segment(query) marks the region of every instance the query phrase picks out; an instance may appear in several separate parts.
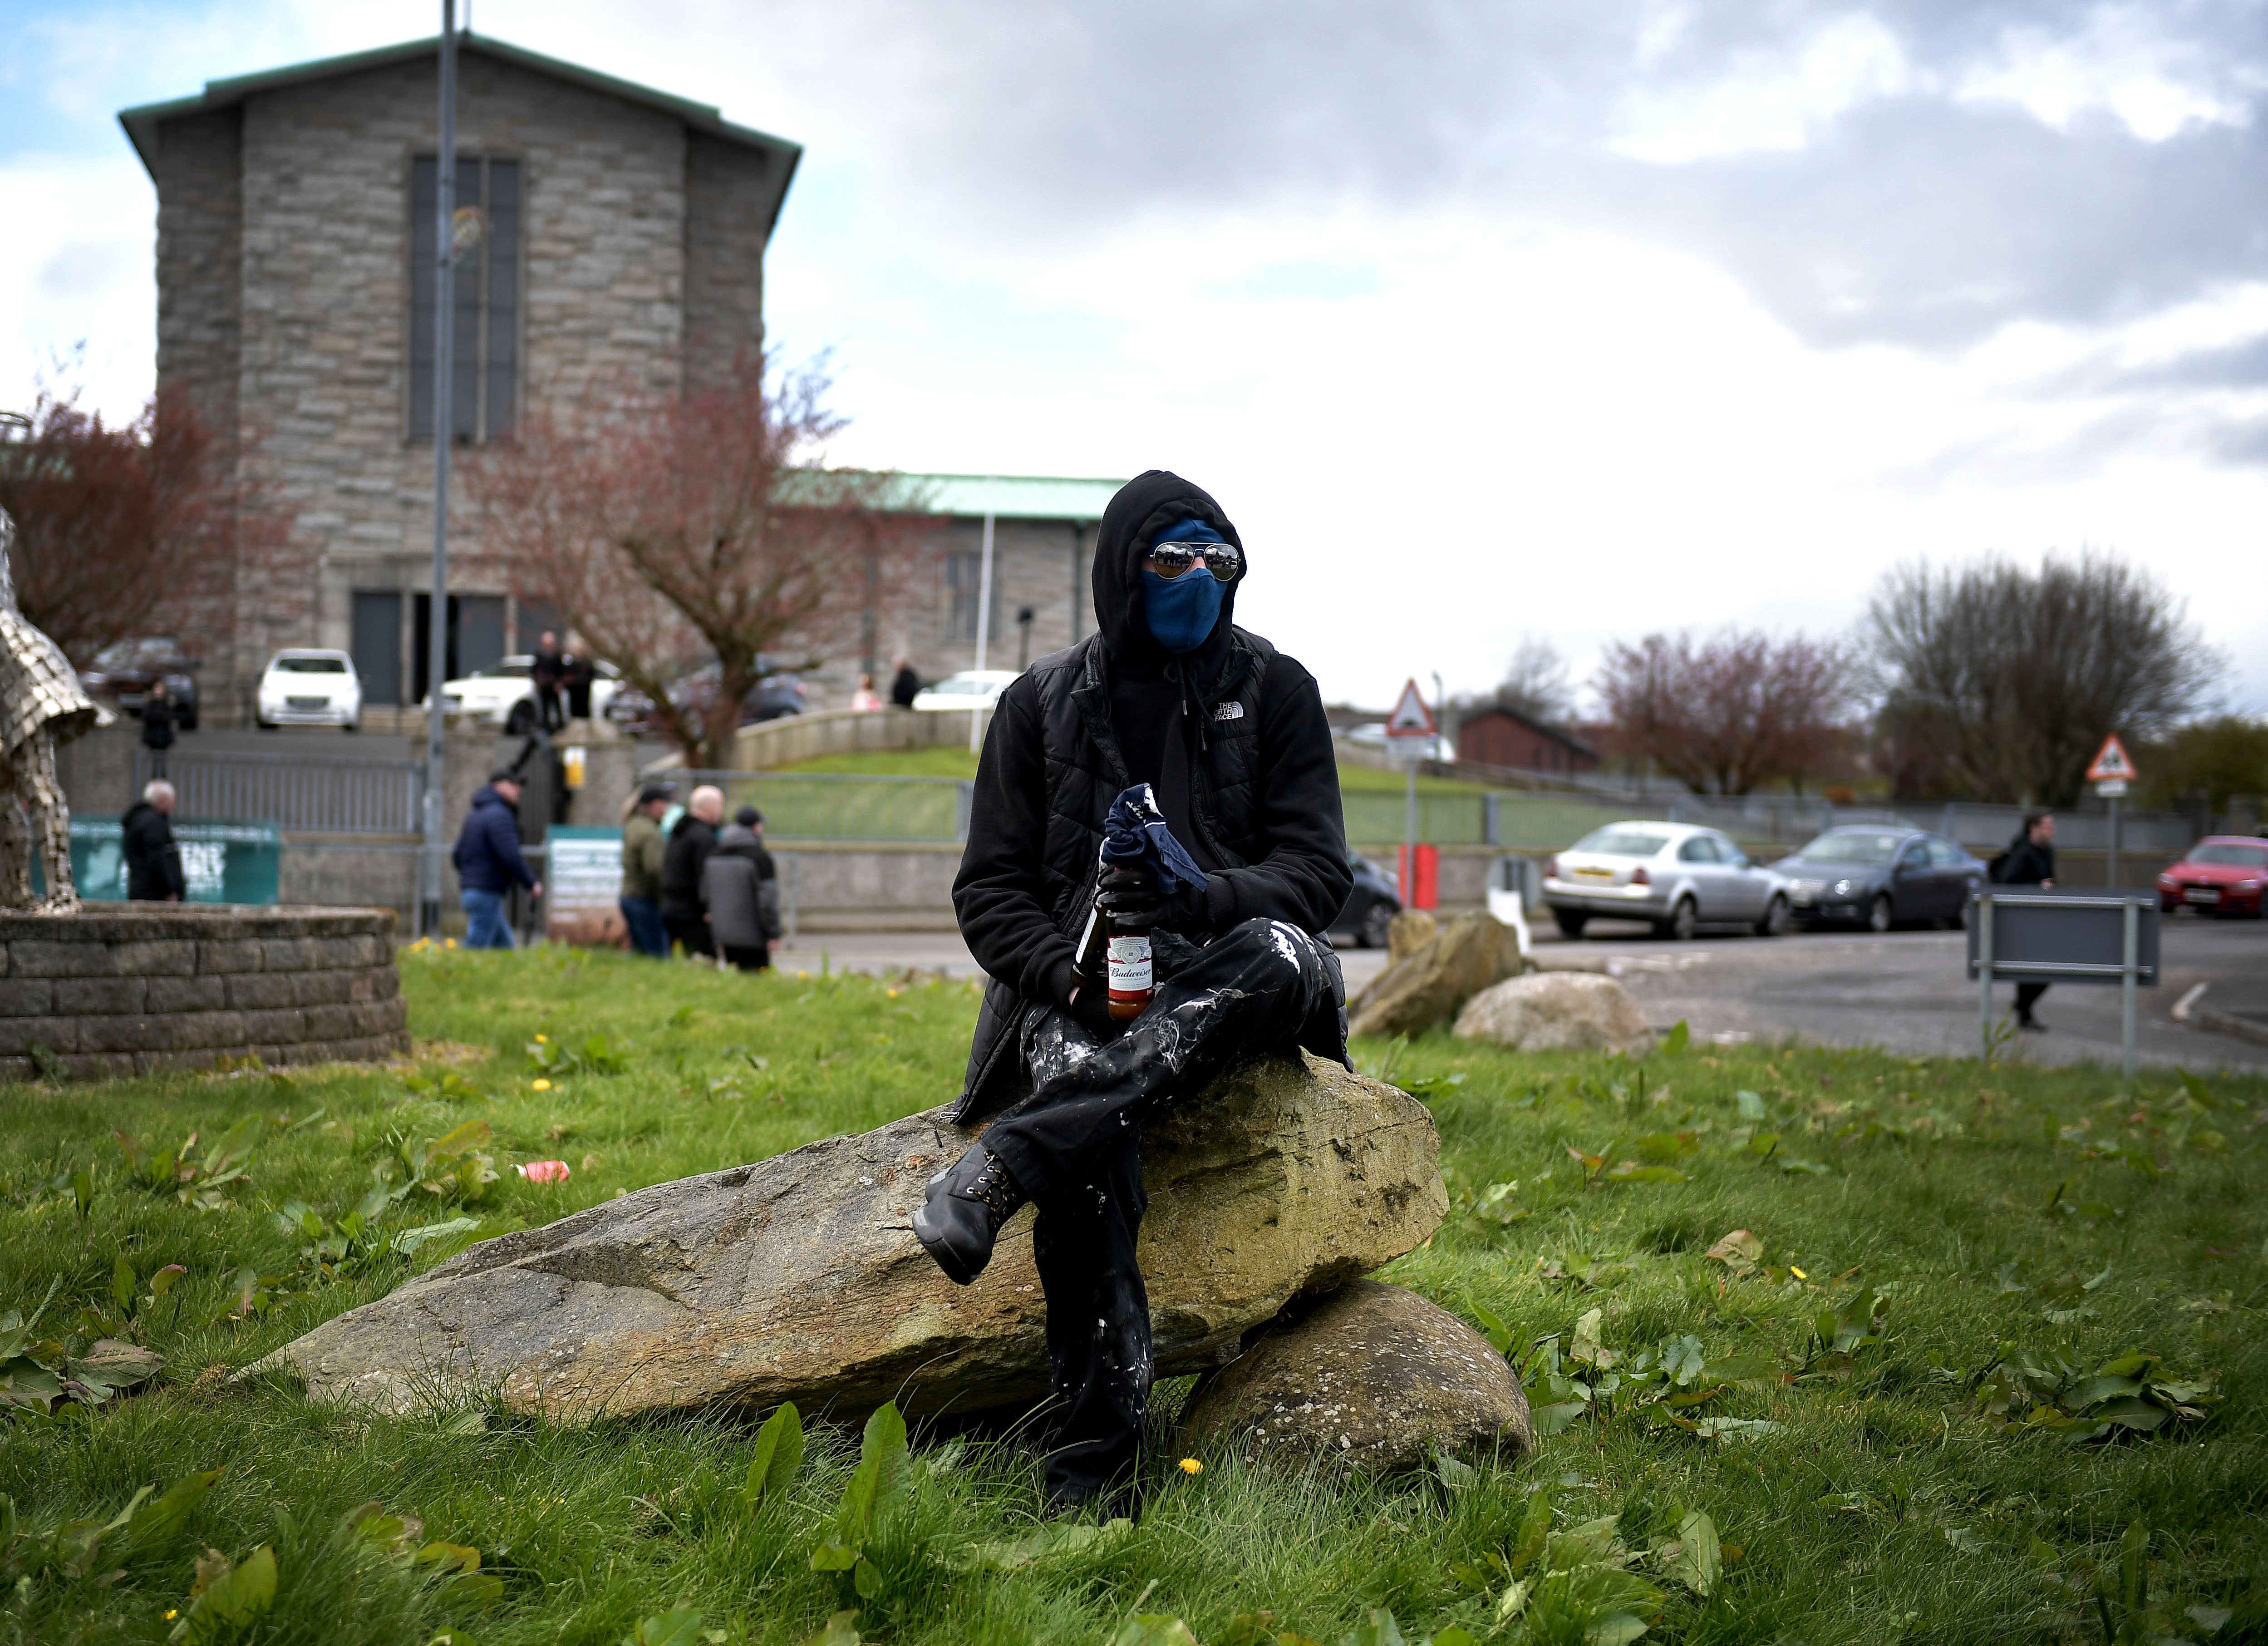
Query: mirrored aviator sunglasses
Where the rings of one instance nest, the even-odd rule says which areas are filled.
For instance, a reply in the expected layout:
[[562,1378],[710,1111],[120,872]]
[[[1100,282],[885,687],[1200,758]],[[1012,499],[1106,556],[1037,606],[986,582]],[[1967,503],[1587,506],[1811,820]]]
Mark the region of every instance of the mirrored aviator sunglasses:
[[1168,579],[1180,577],[1203,555],[1208,570],[1218,581],[1229,584],[1241,576],[1244,566],[1241,552],[1233,545],[1223,543],[1175,543],[1152,544],[1148,557],[1154,562],[1158,574]]

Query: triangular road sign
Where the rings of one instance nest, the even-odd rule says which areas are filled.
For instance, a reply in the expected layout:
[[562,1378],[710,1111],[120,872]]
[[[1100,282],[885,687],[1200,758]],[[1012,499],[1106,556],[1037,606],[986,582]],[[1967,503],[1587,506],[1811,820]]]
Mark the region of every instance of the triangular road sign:
[[1387,723],[1386,734],[1388,737],[1423,738],[1435,735],[1436,728],[1432,714],[1413,678],[1408,682]]
[[2108,737],[2086,772],[2087,780],[2097,782],[2132,779],[2136,775],[2135,770],[2119,738],[2114,734]]

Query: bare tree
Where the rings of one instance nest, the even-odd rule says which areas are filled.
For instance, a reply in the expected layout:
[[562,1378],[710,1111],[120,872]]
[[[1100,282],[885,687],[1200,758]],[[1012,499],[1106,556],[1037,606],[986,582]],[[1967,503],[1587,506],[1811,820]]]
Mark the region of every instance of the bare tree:
[[2161,732],[2198,706],[2222,668],[2162,582],[2112,554],[2089,550],[2073,559],[2050,555],[2036,572],[1998,557],[1936,572],[1918,561],[1886,573],[1871,602],[1868,622],[1875,687],[1903,743],[1927,749],[1952,791],[1984,800],[2066,806],[2078,797],[2088,758],[2113,731],[2144,739]]
[[80,666],[114,640],[157,632],[179,632],[195,652],[206,630],[225,624],[226,597],[240,573],[288,542],[290,517],[270,488],[247,479],[179,391],[165,387],[130,424],[112,425],[77,407],[75,395],[40,392],[26,431],[0,447],[0,510],[14,523],[13,568],[20,609]]
[[1839,759],[1852,699],[1851,670],[1839,647],[1795,636],[1778,642],[1764,635],[1729,630],[1698,644],[1689,634],[1649,636],[1635,646],[1618,643],[1609,649],[1595,681],[1610,726],[1609,744],[1616,752],[1650,759],[1695,791],[1742,795],[1764,784],[1822,773]]
[[1558,650],[1547,640],[1532,635],[1525,637],[1511,659],[1505,675],[1494,690],[1494,703],[1541,724],[1559,724],[1572,717],[1574,697],[1567,664]]
[[[761,354],[747,354],[716,384],[675,395],[623,394],[566,417],[530,416],[512,445],[488,447],[467,463],[467,484],[488,544],[504,555],[519,596],[549,605],[655,704],[671,737],[697,765],[729,766],[741,705],[767,666],[806,668],[854,640],[870,609],[902,598],[919,527],[910,517],[881,510],[897,477],[886,473],[825,469],[813,458],[842,423],[823,406],[827,380],[814,370],[771,376]],[[686,671],[712,659],[718,673],[712,690],[671,693]]]

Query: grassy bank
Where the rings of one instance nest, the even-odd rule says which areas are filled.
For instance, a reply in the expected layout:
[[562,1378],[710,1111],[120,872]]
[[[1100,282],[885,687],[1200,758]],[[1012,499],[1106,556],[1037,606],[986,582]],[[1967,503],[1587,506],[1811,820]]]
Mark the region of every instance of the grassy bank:
[[[166,1357],[150,1384],[0,1424],[0,1635],[20,1641],[213,1639],[389,1642],[666,1640],[803,1642],[850,1606],[860,1636],[914,1642],[1107,1641],[1139,1613],[1179,1617],[1201,1642],[1266,1639],[1244,1615],[1333,1643],[1388,1608],[1410,1642],[1458,1626],[1477,1639],[1628,1639],[1629,1618],[1663,1641],[2098,1640],[2257,1638],[2268,1580],[2260,1138],[2268,1081],[2146,1080],[2131,1094],[2111,1075],[1781,1048],[1616,1059],[1506,1055],[1436,1037],[1357,1051],[1435,1109],[1456,1208],[1437,1238],[1388,1273],[1499,1336],[1554,1431],[1532,1461],[1380,1484],[1251,1471],[1215,1455],[1193,1476],[1161,1455],[1139,1525],[1041,1539],[1028,1451],[915,1437],[902,1506],[875,1531],[864,1597],[811,1560],[852,1476],[860,1437],[813,1426],[809,1457],[782,1492],[745,1498],[756,1431],[743,1422],[610,1423],[569,1432],[471,1409],[400,1422],[308,1407],[288,1386],[229,1384],[226,1373],[478,1236],[548,1220],[622,1191],[872,1126],[951,1095],[976,1005],[965,985],[716,974],[561,952],[407,957],[417,1068],[0,1090],[0,1310],[44,1311],[28,1340],[137,1341]],[[168,1148],[195,1130],[194,1167],[237,1126],[245,1177],[145,1187],[112,1128]],[[132,1498],[222,1470],[196,1502],[101,1530]],[[201,1607],[188,1600],[207,1548],[239,1563]],[[542,1158],[571,1164],[564,1185],[529,1184],[513,1168]],[[387,1203],[359,1239],[341,1233],[355,1207]],[[408,1524],[342,1517],[373,1501]],[[403,1229],[431,1229],[408,1256],[389,1249]]]

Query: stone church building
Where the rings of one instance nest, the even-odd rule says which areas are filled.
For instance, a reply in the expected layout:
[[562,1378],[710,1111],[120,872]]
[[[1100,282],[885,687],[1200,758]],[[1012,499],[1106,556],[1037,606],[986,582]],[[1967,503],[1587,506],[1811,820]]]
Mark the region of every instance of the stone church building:
[[[297,511],[297,553],[237,593],[232,633],[204,639],[203,694],[215,709],[247,720],[254,682],[276,647],[315,645],[352,649],[373,703],[415,702],[423,693],[430,573],[438,41],[427,41],[208,85],[199,97],[126,110],[120,118],[158,188],[158,380],[185,387],[212,426],[250,454]],[[762,256],[801,152],[792,143],[725,122],[715,110],[482,38],[464,36],[459,55],[458,199],[482,210],[486,233],[458,269],[453,434],[468,444],[507,437],[532,398],[575,396],[593,379],[666,388],[762,336]],[[452,673],[490,664],[522,636],[504,572],[461,531],[453,542]]]
[[[257,675],[278,647],[312,645],[351,651],[379,727],[388,705],[415,705],[426,691],[431,568],[438,41],[430,40],[209,84],[199,96],[122,111],[120,120],[157,188],[158,378],[186,391],[229,451],[276,489],[295,511],[295,540],[279,563],[240,578],[223,632],[200,635],[202,692],[215,723],[248,722]],[[457,196],[481,213],[482,237],[457,269],[452,434],[467,447],[509,438],[526,407],[571,403],[593,381],[666,390],[696,380],[763,337],[763,259],[802,152],[792,142],[724,121],[713,108],[468,33],[459,51]],[[973,662],[982,514],[995,513],[992,666],[1061,646],[1091,623],[1080,588],[1108,483],[917,476],[908,502],[939,514],[932,599],[874,626],[875,667],[908,653],[929,679]],[[466,674],[531,646],[544,614],[519,608],[509,575],[460,513],[453,534],[447,675]],[[813,707],[847,697],[864,657],[814,678]]]

